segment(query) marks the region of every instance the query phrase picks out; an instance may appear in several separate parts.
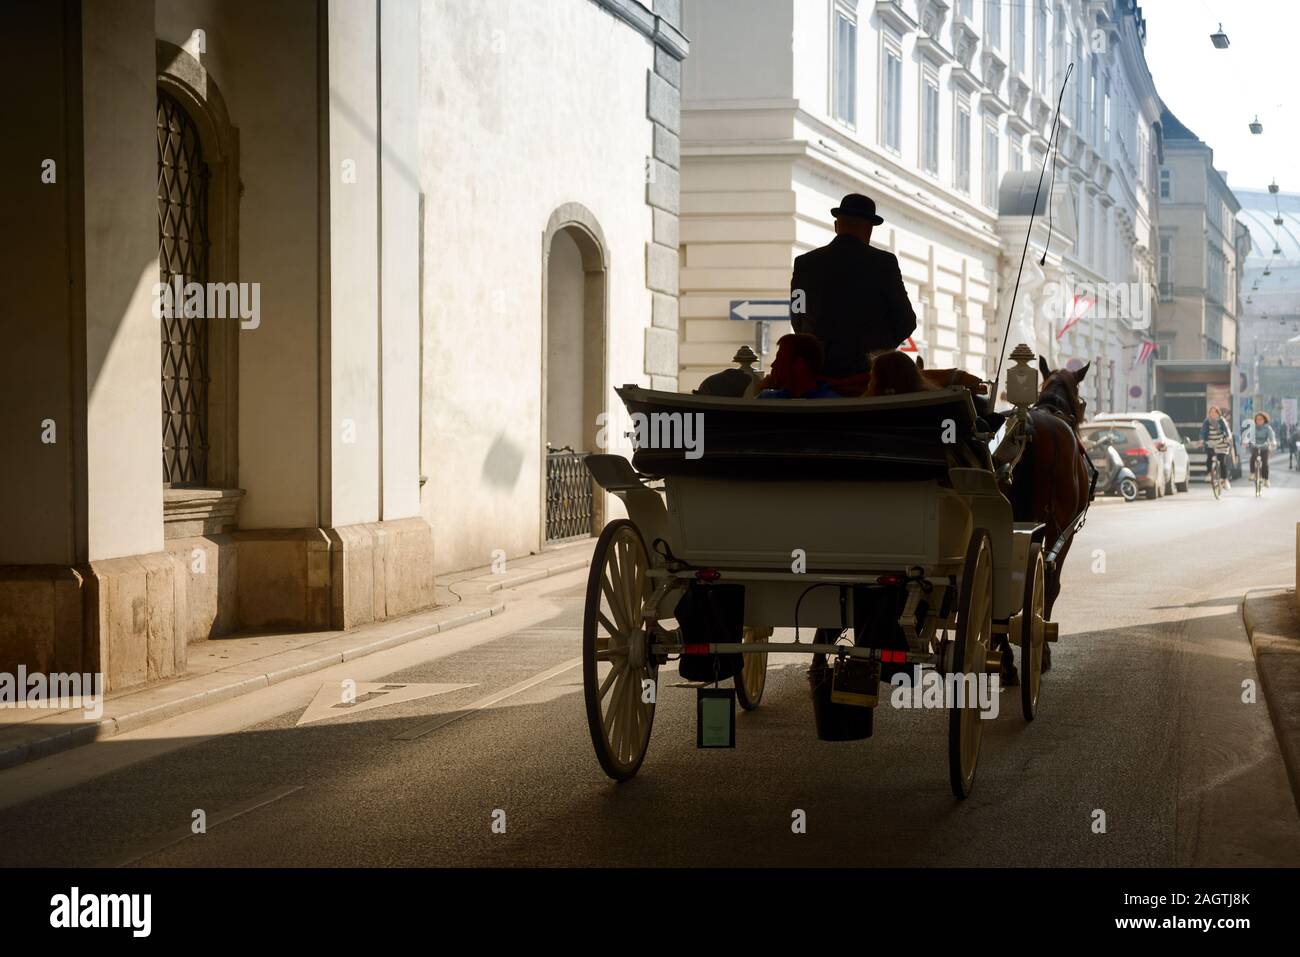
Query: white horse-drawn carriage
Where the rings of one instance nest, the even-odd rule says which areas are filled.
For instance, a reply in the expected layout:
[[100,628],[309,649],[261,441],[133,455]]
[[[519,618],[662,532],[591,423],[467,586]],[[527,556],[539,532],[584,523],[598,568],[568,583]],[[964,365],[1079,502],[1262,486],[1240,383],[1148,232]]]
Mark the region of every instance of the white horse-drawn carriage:
[[[586,462],[598,484],[624,501],[629,518],[610,521],[598,539],[588,584],[583,641],[585,701],[593,745],[605,773],[620,781],[636,775],[646,754],[654,716],[659,671],[676,657],[684,677],[706,684],[732,678],[739,705],[750,710],[762,699],[769,654],[811,654],[830,688],[829,710],[859,715],[887,700],[890,676],[926,665],[962,692],[947,700],[949,781],[956,796],[966,797],[974,782],[983,728],[976,684],[997,672],[1006,645],[1018,648],[1021,710],[1032,721],[1038,702],[1044,642],[1055,640],[1055,626],[1044,618],[1043,526],[1013,521],[1011,505],[998,487],[998,466],[1014,467],[1018,424],[1037,389],[1023,382],[1012,390],[1008,435],[993,454],[968,391],[961,388],[873,398],[772,401],[675,394],[627,386],[617,391],[630,413],[649,424],[695,422],[703,446],[692,450],[641,444],[632,458],[594,454]],[[772,641],[776,628],[796,628],[793,640]]]

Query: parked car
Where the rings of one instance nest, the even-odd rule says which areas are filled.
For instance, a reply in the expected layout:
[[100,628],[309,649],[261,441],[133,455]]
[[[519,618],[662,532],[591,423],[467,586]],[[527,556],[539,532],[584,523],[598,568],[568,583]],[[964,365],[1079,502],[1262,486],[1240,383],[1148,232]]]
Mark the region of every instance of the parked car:
[[1164,492],[1171,495],[1174,491],[1185,492],[1189,490],[1190,468],[1189,452],[1184,441],[1171,417],[1159,410],[1145,413],[1105,413],[1097,415],[1094,421],[1135,421],[1140,423],[1147,431],[1162,459],[1166,483]]
[[1165,493],[1169,480],[1166,474],[1162,454],[1143,423],[1135,420],[1117,420],[1108,418],[1104,421],[1095,420],[1085,423],[1080,429],[1080,437],[1085,448],[1110,444],[1116,448],[1126,466],[1131,469],[1139,487],[1149,499],[1156,499]]

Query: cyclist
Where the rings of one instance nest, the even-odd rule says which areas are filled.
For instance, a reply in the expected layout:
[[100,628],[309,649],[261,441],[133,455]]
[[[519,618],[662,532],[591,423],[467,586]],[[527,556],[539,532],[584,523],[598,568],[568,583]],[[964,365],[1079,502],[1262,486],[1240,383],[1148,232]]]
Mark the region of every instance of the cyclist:
[[1249,440],[1251,451],[1251,470],[1252,476],[1258,466],[1265,488],[1269,487],[1269,455],[1270,447],[1276,444],[1274,431],[1270,424],[1269,414],[1261,411],[1254,416],[1254,426]]
[[1218,459],[1220,477],[1224,488],[1230,489],[1228,466],[1228,459],[1233,449],[1233,438],[1227,422],[1217,407],[1211,406],[1207,417],[1203,422],[1201,428],[1201,439],[1207,450],[1206,471],[1207,483],[1210,479],[1210,475],[1214,460]]

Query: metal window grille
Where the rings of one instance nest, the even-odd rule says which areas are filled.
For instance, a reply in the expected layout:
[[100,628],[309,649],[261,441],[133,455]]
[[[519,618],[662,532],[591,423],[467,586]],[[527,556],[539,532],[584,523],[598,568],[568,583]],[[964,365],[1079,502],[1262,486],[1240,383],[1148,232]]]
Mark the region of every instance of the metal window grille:
[[569,446],[554,450],[548,446],[546,461],[546,541],[550,543],[591,536],[593,528],[593,481],[583,461],[585,453],[575,451]]
[[[170,286],[178,276],[182,283],[207,283],[209,265],[208,194],[210,171],[203,158],[197,127],[178,101],[160,90],[157,102],[159,268],[161,282]],[[185,316],[184,297],[173,300],[173,308],[161,318],[162,379],[161,383],[163,482],[172,485],[201,485],[207,482],[208,439],[207,402],[209,380],[207,320],[201,316]]]

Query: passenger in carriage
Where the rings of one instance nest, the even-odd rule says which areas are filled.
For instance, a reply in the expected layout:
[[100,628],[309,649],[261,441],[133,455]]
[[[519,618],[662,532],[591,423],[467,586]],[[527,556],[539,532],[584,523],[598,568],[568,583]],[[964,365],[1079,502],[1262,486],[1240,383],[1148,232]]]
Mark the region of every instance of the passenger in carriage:
[[820,375],[824,360],[822,344],[812,335],[795,333],[783,336],[778,342],[777,353],[772,362],[770,374],[760,382],[757,398],[763,399],[826,398],[839,398],[840,394],[832,389]]
[[871,198],[858,194],[848,194],[832,212],[836,236],[831,243],[795,258],[791,284],[791,319],[795,332],[814,335],[823,345],[825,356],[822,374],[835,388],[836,380],[853,379],[861,381],[854,392],[840,385],[840,393],[857,395],[865,390],[871,352],[895,349],[915,331],[917,321],[905,290],[896,256],[870,244],[873,228],[883,222]]

